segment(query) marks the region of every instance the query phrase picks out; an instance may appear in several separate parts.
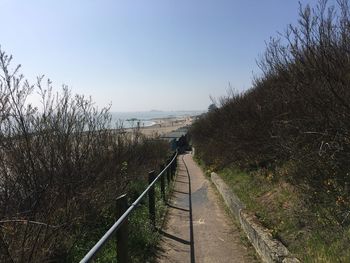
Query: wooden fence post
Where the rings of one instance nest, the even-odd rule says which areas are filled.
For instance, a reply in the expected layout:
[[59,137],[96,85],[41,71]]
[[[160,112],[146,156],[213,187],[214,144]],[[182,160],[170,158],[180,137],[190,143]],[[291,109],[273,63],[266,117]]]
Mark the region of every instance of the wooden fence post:
[[[117,262],[124,263],[129,263],[130,261],[128,250],[128,218],[126,218],[120,227],[117,231],[116,235],[117,241]],[[116,199],[117,211],[117,220],[122,216],[127,209],[128,208],[127,199],[127,195],[125,194]]]
[[[155,229],[156,224],[155,223],[156,216],[155,211],[155,186],[151,187],[148,193],[149,201],[149,216],[150,222],[154,229]],[[155,171],[151,171],[148,176],[149,184],[150,184],[154,181],[155,177]]]
[[175,174],[175,161],[177,160],[174,160],[171,166],[171,168],[172,180],[174,180]]
[[[160,179],[161,187],[161,195],[164,202],[166,201],[165,192],[165,174],[162,174]],[[160,165],[160,173],[164,168],[165,166],[164,165]]]
[[[171,165],[170,165],[167,170],[166,172],[167,178],[167,185],[169,189],[170,182],[171,178],[170,180]],[[171,160],[172,159],[168,159],[167,162],[167,166]]]
[[174,161],[174,167],[175,165],[174,172],[174,176],[176,174],[177,166],[178,166],[177,161],[177,157]]

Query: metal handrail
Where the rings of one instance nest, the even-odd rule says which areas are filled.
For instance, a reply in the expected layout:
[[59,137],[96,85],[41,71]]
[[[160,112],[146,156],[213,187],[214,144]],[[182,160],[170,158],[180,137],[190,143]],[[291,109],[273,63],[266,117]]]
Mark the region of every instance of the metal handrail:
[[130,214],[140,202],[142,199],[149,191],[155,184],[162,175],[166,172],[176,159],[178,155],[178,151],[176,151],[173,158],[157,176],[148,186],[142,193],[130,206],[123,214],[102,237],[91,249],[84,257],[80,262],[81,263],[85,263],[90,262],[101,249],[104,245],[120,227]]

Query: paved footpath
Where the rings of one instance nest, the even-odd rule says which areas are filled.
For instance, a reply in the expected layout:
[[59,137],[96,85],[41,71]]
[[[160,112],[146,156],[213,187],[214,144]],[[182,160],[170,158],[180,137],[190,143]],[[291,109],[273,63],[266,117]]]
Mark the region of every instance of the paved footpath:
[[223,208],[222,202],[201,170],[193,160],[191,154],[187,154],[178,156],[178,172],[172,197],[168,205],[167,221],[162,234],[163,239],[160,246],[160,252],[158,256],[158,262],[205,263],[237,262],[241,263],[248,262],[257,262],[254,258],[248,254],[247,248],[241,243],[239,231]]

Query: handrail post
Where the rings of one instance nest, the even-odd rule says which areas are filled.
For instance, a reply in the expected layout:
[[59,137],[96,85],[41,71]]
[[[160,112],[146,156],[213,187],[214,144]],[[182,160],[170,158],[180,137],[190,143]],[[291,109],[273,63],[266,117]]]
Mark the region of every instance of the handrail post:
[[175,158],[174,163],[175,168],[174,169],[174,174],[176,174],[177,166],[178,166],[177,162],[177,158]]
[[[155,229],[156,224],[155,223],[156,214],[155,213],[155,188],[156,187],[152,186],[149,191],[148,193],[149,201],[149,216],[150,222],[154,229]],[[151,171],[148,176],[149,184],[150,184],[154,181],[155,177],[155,171]]]
[[175,160],[174,160],[171,165],[171,174],[172,180],[174,180],[175,174]]
[[[167,178],[167,185],[169,188],[170,182],[170,168],[172,167],[168,167],[166,172]],[[168,165],[171,160],[168,159],[167,162]]]
[[[161,188],[161,195],[164,202],[166,201],[165,192],[165,176],[166,175],[162,174],[160,180],[161,186],[160,184]],[[164,165],[160,165],[160,172],[163,171],[164,167],[165,167]]]
[[[116,234],[117,242],[117,262],[123,263],[127,263],[131,261],[130,260],[128,250],[128,218],[126,218],[119,229],[118,229]],[[117,220],[120,218],[127,209],[128,208],[127,199],[127,195],[125,194],[116,199],[117,207]]]
[[173,163],[171,163],[169,169],[171,181],[173,181]]

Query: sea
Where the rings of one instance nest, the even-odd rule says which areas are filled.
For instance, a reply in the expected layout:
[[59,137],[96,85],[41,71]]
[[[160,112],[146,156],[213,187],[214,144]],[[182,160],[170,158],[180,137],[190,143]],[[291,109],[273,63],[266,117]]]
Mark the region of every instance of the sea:
[[145,111],[143,112],[111,112],[112,118],[112,123],[117,125],[118,127],[129,128],[136,127],[139,122],[140,127],[145,127],[154,125],[155,123],[154,119],[165,118],[173,118],[191,116],[196,116],[201,114],[206,111]]

